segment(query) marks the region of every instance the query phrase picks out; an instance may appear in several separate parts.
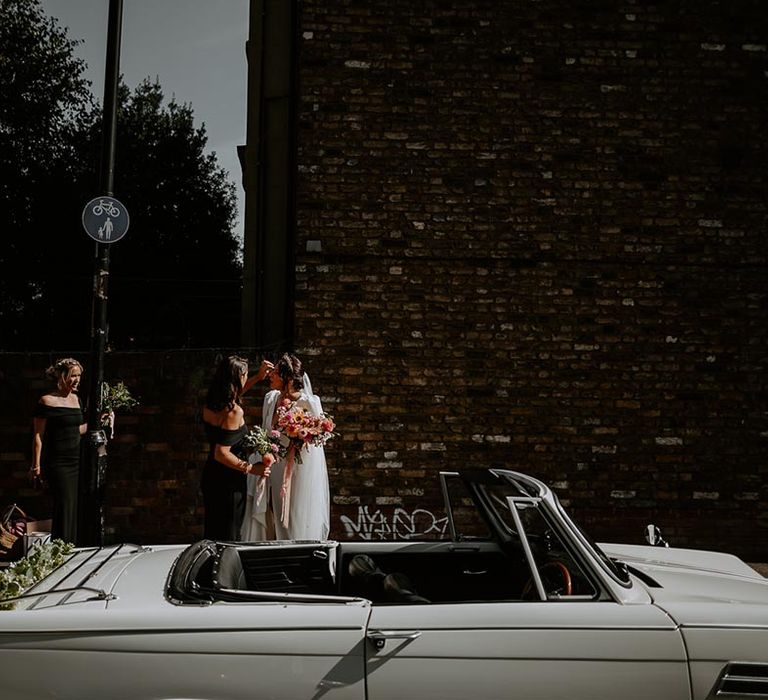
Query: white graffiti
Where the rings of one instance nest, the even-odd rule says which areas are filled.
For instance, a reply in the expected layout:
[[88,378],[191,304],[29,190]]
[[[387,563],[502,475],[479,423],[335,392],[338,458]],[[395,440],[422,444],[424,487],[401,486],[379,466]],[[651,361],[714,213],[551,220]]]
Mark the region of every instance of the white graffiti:
[[395,508],[390,519],[380,510],[370,513],[367,506],[360,506],[358,510],[357,521],[353,521],[350,517],[341,515],[341,521],[345,526],[347,537],[351,539],[356,538],[366,540],[413,539],[426,536],[439,537],[444,536],[448,522],[448,517],[437,518],[431,511],[423,509],[416,509],[410,512],[400,508]]

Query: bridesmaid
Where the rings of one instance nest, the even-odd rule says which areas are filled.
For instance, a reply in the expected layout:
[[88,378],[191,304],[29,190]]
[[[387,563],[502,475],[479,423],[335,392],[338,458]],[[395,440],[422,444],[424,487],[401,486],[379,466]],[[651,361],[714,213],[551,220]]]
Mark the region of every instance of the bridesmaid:
[[46,377],[56,382],[56,389],[41,397],[34,413],[33,426],[33,458],[30,474],[34,480],[43,480],[49,484],[53,499],[52,537],[77,544],[78,485],[80,466],[80,441],[87,428],[78,394],[83,371],[79,362],[71,358],[63,358],[54,363],[46,372]]
[[204,537],[208,539],[229,541],[238,540],[245,509],[246,474],[269,476],[269,468],[260,463],[253,465],[235,455],[232,450],[248,432],[241,403],[242,395],[257,382],[263,380],[272,365],[264,361],[255,376],[248,378],[248,361],[238,356],[230,356],[223,359],[216,370],[209,387],[203,411],[203,423],[209,443],[209,453],[204,467],[201,486],[204,504]]

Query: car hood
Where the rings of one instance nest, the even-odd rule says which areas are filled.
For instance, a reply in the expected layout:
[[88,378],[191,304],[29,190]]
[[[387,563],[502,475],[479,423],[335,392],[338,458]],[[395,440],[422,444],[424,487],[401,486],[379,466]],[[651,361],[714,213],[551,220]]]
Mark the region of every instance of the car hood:
[[644,546],[603,544],[602,549],[611,557],[623,561],[641,584],[646,588],[654,603],[663,608],[680,623],[741,624],[749,622],[763,625],[768,624],[768,581],[737,557],[719,552]]

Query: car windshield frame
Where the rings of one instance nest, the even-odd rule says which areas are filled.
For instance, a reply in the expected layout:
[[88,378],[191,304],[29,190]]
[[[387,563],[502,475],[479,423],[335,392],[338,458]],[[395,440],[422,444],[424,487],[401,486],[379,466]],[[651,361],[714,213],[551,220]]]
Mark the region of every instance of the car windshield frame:
[[604,571],[610,575],[615,581],[625,588],[632,588],[632,580],[629,573],[626,568],[617,566],[616,560],[610,558],[586,532],[579,524],[574,521],[564,508],[555,494],[552,494],[552,499],[558,514],[576,537],[580,540],[581,544],[587,548]]

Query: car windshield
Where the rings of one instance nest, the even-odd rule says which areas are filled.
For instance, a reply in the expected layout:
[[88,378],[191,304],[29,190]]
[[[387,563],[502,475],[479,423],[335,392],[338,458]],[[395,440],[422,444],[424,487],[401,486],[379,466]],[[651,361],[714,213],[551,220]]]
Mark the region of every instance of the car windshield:
[[586,545],[591,549],[605,569],[615,578],[624,585],[628,585],[632,582],[628,572],[624,566],[617,565],[617,561],[609,557],[587,533],[584,529],[569,516],[555,495],[555,502],[558,510],[562,517],[581,538]]
[[[583,544],[587,546],[605,569],[618,581],[624,585],[631,585],[631,579],[625,567],[615,560],[608,557],[605,553],[580,525],[573,520],[563,507],[556,494],[550,492],[558,513],[569,528],[581,539]],[[525,477],[521,475],[512,476],[505,473],[506,480],[515,486],[517,490],[524,492],[524,488],[533,495],[534,490],[529,483],[521,482]]]

